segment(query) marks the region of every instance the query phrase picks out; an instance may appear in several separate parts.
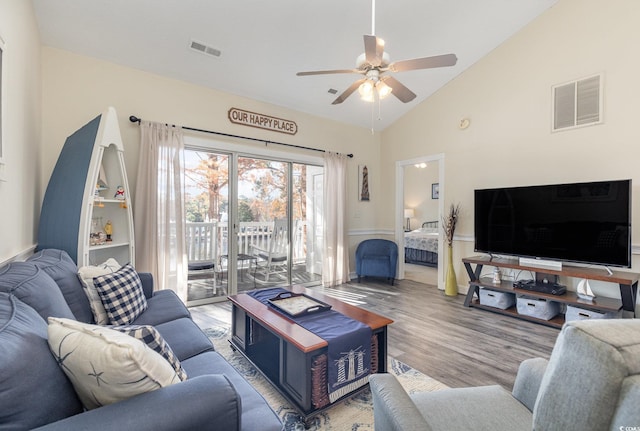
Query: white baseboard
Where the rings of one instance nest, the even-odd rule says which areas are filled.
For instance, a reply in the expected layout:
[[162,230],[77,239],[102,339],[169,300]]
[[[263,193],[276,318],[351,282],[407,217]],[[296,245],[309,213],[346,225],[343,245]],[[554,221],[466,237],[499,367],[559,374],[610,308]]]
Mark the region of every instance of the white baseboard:
[[13,256],[1,262],[0,261],[0,266],[3,266],[9,263],[17,261],[23,261],[25,260],[34,253],[37,246],[38,245],[32,245],[32,246]]

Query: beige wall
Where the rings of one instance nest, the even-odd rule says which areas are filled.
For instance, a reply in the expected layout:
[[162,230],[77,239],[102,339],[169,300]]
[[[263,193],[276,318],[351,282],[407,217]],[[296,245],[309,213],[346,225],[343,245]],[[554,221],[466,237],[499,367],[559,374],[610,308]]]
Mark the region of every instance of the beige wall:
[[[146,120],[163,122],[340,152],[353,153],[355,157],[349,161],[349,195],[351,199],[348,210],[351,249],[366,236],[375,235],[377,208],[382,206],[384,201],[379,188],[380,174],[375,168],[370,178],[371,202],[357,201],[357,165],[362,164],[377,167],[379,163],[380,145],[379,135],[372,135],[369,130],[350,126],[248,99],[170,79],[44,46],[42,55],[43,69],[43,141],[42,186],[46,186],[58,156],[67,136],[99,114],[108,106],[113,106],[117,111],[125,149],[125,161],[131,190],[135,190],[139,144],[139,127],[128,120],[129,115],[135,115]],[[296,121],[299,133],[293,136],[236,125],[229,122],[227,112],[233,107]],[[239,140],[240,144],[265,148],[261,143],[253,144]],[[226,139],[198,133],[198,136],[221,140]],[[284,147],[272,146],[275,151],[285,151]],[[315,152],[304,152],[301,154],[318,156]]]
[[2,0],[0,4],[0,37],[6,42],[2,60],[3,78],[2,96],[4,100],[2,125],[3,131],[3,153],[5,165],[0,167],[0,174],[5,181],[0,181],[0,200],[2,207],[0,214],[0,262],[30,250],[36,242],[37,218],[40,202],[40,188],[39,149],[41,125],[41,93],[40,48],[39,35],[31,2],[22,0]]
[[[558,4],[383,132],[381,159],[384,183],[393,182],[394,162],[420,156],[441,153],[445,154],[445,189],[440,192],[445,194],[445,209],[452,201],[461,203],[462,215],[457,233],[460,239],[454,244],[454,261],[473,253],[473,190],[477,188],[595,180],[631,178],[634,183],[633,225],[640,226],[640,196],[637,192],[640,185],[640,130],[638,126],[636,101],[640,92],[640,58],[635,52],[640,43],[640,3],[636,0],[561,0]],[[604,124],[555,133],[550,131],[552,85],[600,73],[604,73]],[[384,226],[392,226],[394,214],[391,207],[384,207],[380,219]],[[456,270],[461,288],[467,282],[462,263],[457,263]],[[469,117],[472,123],[465,131],[458,128],[461,118]],[[638,256],[634,255],[633,270],[640,270]],[[639,230],[635,229],[633,243],[640,243]],[[395,191],[389,188],[384,194],[391,200]]]

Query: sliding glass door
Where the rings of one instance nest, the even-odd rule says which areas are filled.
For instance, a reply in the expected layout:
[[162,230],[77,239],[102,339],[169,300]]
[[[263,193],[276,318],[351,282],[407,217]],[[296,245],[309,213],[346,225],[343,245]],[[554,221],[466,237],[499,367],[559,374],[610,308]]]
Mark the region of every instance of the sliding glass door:
[[[313,285],[321,283],[322,253],[322,167],[264,157],[200,150],[187,150],[186,191],[187,250],[190,265],[188,305],[194,305],[226,299],[227,295],[252,289],[273,286],[297,284]],[[202,259],[214,265],[203,264],[207,269],[196,268]]]
[[291,264],[290,255],[290,219],[289,215],[290,163],[267,159],[243,156],[238,158],[238,176],[237,201],[239,227],[238,238],[238,291],[278,284],[289,284]]
[[189,305],[196,305],[225,299],[230,292],[221,278],[222,256],[228,254],[229,240],[229,220],[228,216],[229,200],[229,173],[231,157],[227,154],[188,150],[185,153],[185,198],[186,246],[189,270],[188,275],[188,292],[187,301]]

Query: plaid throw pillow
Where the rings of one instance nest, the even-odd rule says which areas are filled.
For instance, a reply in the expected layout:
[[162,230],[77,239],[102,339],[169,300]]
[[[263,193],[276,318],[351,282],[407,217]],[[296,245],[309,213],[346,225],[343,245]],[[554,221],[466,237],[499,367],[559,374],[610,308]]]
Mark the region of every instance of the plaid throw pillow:
[[125,326],[108,326],[110,328],[128,335],[140,340],[153,350],[163,356],[175,370],[180,380],[183,381],[187,379],[187,375],[171,348],[166,342],[157,329],[149,325],[129,325]]
[[131,264],[126,264],[119,271],[94,278],[94,285],[99,295],[109,319],[109,323],[113,325],[128,325],[147,309],[147,302],[143,292],[141,280]]

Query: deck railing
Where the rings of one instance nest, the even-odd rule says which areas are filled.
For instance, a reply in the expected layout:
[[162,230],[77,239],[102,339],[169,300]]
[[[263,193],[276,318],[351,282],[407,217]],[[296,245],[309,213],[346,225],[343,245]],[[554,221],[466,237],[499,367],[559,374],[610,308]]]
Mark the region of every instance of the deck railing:
[[[220,256],[228,255],[228,224],[217,222],[186,222],[186,242],[187,254],[189,262],[200,261],[213,261],[219,267],[221,263]],[[268,251],[274,223],[270,222],[241,222],[238,231],[238,253],[252,255],[254,247]],[[295,220],[293,226],[293,234],[292,238],[294,263],[303,263],[306,259],[306,220]]]

